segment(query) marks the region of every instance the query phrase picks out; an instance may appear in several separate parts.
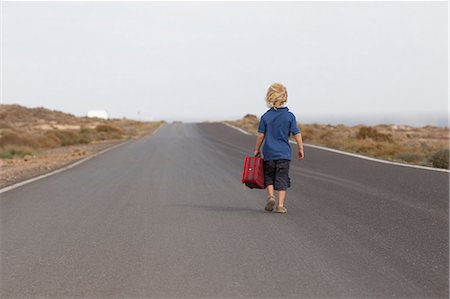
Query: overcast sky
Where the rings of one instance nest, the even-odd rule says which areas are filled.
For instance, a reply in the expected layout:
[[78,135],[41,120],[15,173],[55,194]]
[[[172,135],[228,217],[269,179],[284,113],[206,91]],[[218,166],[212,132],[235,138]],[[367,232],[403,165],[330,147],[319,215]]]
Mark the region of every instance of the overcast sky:
[[192,121],[234,119],[249,113],[260,115],[266,110],[264,98],[267,87],[275,81],[286,85],[289,93],[288,106],[301,122],[391,122],[417,124],[445,124],[448,108],[448,2],[283,2],[180,2],[159,3],[154,2],[3,2],[2,35],[2,103],[16,103],[30,107],[42,106],[83,116],[91,109],[104,109],[113,117],[138,118],[138,110],[142,119],[158,119]]

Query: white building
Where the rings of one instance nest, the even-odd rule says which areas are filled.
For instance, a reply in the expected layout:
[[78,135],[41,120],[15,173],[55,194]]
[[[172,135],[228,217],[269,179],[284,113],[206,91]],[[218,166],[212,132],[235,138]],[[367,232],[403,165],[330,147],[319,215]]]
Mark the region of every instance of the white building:
[[90,118],[95,118],[108,119],[108,115],[106,111],[104,110],[90,110],[89,112],[88,110],[87,116]]

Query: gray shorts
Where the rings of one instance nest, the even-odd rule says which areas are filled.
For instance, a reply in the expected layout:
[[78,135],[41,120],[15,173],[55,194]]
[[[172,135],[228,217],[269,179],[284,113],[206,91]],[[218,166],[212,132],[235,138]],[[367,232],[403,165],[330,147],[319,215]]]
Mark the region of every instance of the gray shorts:
[[273,185],[275,190],[281,191],[286,189],[290,187],[289,168],[290,164],[290,160],[280,159],[282,160],[270,160],[264,161],[264,180],[266,185]]

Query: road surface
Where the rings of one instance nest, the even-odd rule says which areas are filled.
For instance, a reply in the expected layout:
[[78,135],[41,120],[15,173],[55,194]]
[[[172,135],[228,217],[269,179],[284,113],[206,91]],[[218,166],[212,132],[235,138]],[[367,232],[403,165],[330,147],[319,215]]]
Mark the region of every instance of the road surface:
[[287,215],[268,213],[263,210],[266,198],[264,191],[243,190],[240,180],[244,155],[252,153],[255,139],[221,124],[168,124],[151,136],[124,145],[70,169],[1,194],[1,297],[100,297],[209,298],[264,297],[319,298],[330,297],[353,298],[448,298],[449,260],[448,173],[388,165],[317,149],[306,148],[304,161],[293,161],[291,165],[292,187],[286,198]]

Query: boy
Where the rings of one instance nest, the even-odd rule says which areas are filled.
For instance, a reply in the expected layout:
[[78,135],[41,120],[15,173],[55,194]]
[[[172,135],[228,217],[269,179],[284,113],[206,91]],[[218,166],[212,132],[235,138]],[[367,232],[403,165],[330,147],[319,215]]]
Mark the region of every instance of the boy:
[[289,168],[291,157],[291,148],[289,142],[290,133],[294,136],[298,146],[298,157],[301,161],[304,157],[302,138],[295,117],[284,105],[287,101],[287,90],[282,84],[274,83],[269,87],[266,97],[266,102],[270,109],[265,113],[261,117],[258,128],[259,134],[257,138],[254,156],[260,155],[260,148],[264,140],[263,152],[264,156],[264,178],[268,193],[268,199],[265,208],[266,211],[272,211],[275,205],[274,189],[278,191],[278,204],[275,210],[278,213],[286,213],[287,209],[283,206],[287,188],[290,187]]

